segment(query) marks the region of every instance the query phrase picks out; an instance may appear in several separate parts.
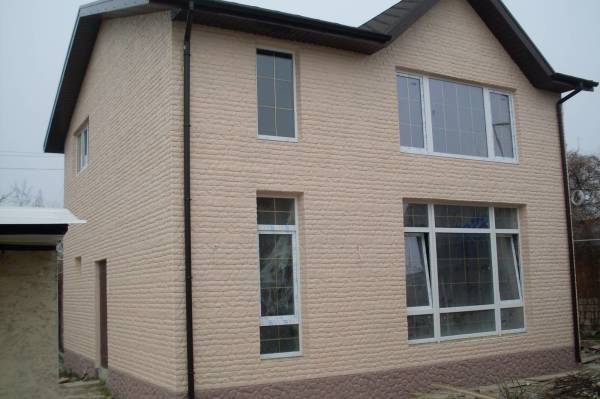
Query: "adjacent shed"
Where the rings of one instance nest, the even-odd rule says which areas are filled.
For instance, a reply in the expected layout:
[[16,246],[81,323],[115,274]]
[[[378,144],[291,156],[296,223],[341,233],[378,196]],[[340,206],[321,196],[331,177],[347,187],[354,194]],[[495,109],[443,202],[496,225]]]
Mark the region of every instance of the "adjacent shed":
[[0,207],[0,371],[0,398],[13,398],[54,397],[58,376],[58,316],[57,285],[57,256],[56,247],[68,229],[69,224],[86,223],[76,218],[72,213],[64,209]]

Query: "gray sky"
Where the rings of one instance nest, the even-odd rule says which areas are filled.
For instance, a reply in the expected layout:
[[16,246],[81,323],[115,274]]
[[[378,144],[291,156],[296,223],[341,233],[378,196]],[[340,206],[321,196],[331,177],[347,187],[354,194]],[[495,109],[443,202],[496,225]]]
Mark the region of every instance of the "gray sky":
[[[2,0],[0,4],[0,101],[0,193],[6,192],[15,181],[27,180],[31,186],[42,190],[47,204],[61,204],[63,191],[62,156],[43,154],[42,147],[64,60],[79,5],[89,0],[62,0],[58,1],[38,0]],[[598,43],[600,28],[596,18],[600,15],[600,0],[503,0],[556,71],[599,81],[600,77],[600,54]],[[397,0],[374,0],[350,3],[346,0],[239,0],[238,2],[356,26],[394,4]],[[568,146],[589,153],[600,153],[600,90],[592,94],[583,92],[565,104],[565,112]]]

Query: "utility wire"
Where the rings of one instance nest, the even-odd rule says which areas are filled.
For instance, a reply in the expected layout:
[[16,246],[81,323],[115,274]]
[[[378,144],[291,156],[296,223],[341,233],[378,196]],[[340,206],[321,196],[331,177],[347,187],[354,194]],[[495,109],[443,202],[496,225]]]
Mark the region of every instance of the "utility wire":
[[56,171],[61,171],[65,169],[63,168],[49,168],[37,167],[39,168],[33,167],[0,167],[0,170],[37,170]]
[[60,154],[48,154],[29,152],[12,152],[0,151],[0,156],[13,157],[35,157],[53,159],[58,159],[62,156],[64,155]]

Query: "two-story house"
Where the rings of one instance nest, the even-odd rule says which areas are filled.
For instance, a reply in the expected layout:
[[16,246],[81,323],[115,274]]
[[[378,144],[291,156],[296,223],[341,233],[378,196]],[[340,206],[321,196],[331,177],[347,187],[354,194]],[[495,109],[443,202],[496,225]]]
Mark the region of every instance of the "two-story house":
[[397,398],[440,381],[466,386],[567,369],[576,364],[577,350],[564,184],[560,93],[594,90],[595,82],[555,73],[500,0],[404,0],[357,28],[232,3],[208,0],[103,0],[80,8],[45,143],[45,151],[65,154],[65,205],[89,223],[71,228],[64,241],[64,341],[66,366],[76,372],[103,375],[118,398],[267,398]]

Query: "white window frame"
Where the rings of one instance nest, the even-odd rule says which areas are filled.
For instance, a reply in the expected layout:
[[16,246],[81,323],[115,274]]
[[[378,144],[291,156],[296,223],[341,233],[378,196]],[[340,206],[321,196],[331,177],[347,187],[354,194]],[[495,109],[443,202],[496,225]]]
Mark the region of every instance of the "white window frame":
[[[431,77],[426,75],[421,75],[398,71],[397,70],[396,77],[400,77],[418,79],[420,82],[422,105],[423,131],[424,137],[424,147],[420,148],[404,146],[400,146],[401,151],[406,153],[423,154],[445,157],[474,160],[478,160],[518,164],[517,134],[516,130],[514,106],[513,94],[510,92],[491,88],[481,85],[470,84],[446,78]],[[431,103],[429,85],[430,78],[454,83],[471,86],[483,89],[484,108],[487,144],[487,156],[483,157],[439,152],[434,151],[431,112]],[[509,109],[511,121],[511,129],[514,158],[496,156],[494,146],[494,134],[492,124],[492,115],[490,93],[505,95],[509,98]]]
[[[299,351],[265,354],[260,355],[260,359],[269,359],[302,356],[302,332],[300,312],[299,256],[298,233],[298,199],[294,197],[265,194],[263,195],[258,195],[257,198],[277,198],[290,199],[294,201],[294,225],[267,225],[257,224],[257,263],[259,280],[258,289],[258,304],[259,326],[298,325],[298,333]],[[260,235],[268,235],[271,234],[277,234],[275,235],[287,234],[291,235],[292,239],[293,273],[294,295],[294,314],[282,316],[262,316],[261,302],[260,263],[260,246],[259,242]]]
[[[518,207],[516,216],[518,222],[517,229],[495,229],[495,214],[493,206],[487,206],[490,228],[443,228],[435,226],[434,203],[427,203],[428,211],[428,227],[404,227],[404,235],[419,234],[427,234],[429,241],[429,252],[428,257],[430,265],[429,271],[432,303],[431,309],[424,307],[407,308],[407,316],[424,315],[433,315],[434,337],[420,339],[408,340],[409,344],[440,342],[452,340],[518,333],[526,332],[526,325],[525,308],[523,296],[523,269],[521,259],[522,252],[519,248],[517,257],[514,238],[512,239],[514,260],[517,273],[519,300],[500,301],[496,236],[516,236],[520,238],[520,213]],[[439,299],[438,271],[437,258],[436,233],[482,233],[489,234],[490,240],[490,253],[492,261],[492,267],[494,298],[494,304],[443,308],[439,307]],[[440,315],[444,313],[457,313],[480,310],[495,310],[495,331],[447,336],[441,336]],[[523,308],[524,328],[508,330],[501,330],[501,310],[507,308]],[[417,201],[406,201],[412,204],[425,203]],[[482,206],[478,205],[459,204],[466,206]],[[519,246],[522,240],[518,239]]]
[[[284,49],[266,46],[259,46],[255,48],[255,60],[257,57],[259,49],[260,50],[270,51],[285,54],[291,55],[292,59],[292,65],[293,71],[292,78],[294,117],[294,137],[288,137],[265,135],[260,134],[258,120],[259,116],[258,113],[258,91],[256,93],[256,131],[258,139],[294,143],[298,142],[298,138],[299,134],[298,129],[297,106],[297,87],[296,76],[297,72],[296,65],[296,56],[294,51],[288,49]],[[255,88],[258,90],[258,72],[256,68],[256,61],[255,63]]]
[[408,307],[407,309],[408,315],[420,315],[431,314],[433,311],[433,305],[432,290],[431,286],[429,257],[427,253],[425,242],[426,238],[425,233],[421,232],[406,232],[405,237],[421,237],[421,246],[420,251],[425,263],[425,269],[427,289],[428,296],[429,306]]
[[[77,161],[76,170],[77,174],[81,173],[82,171],[86,169],[89,163],[89,128],[86,124],[86,126],[80,129],[75,137],[76,139],[76,163]],[[82,152],[83,148],[83,139],[85,136],[85,152]]]

